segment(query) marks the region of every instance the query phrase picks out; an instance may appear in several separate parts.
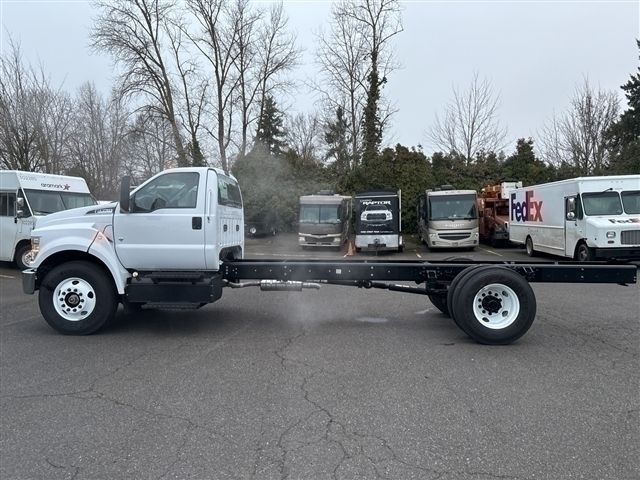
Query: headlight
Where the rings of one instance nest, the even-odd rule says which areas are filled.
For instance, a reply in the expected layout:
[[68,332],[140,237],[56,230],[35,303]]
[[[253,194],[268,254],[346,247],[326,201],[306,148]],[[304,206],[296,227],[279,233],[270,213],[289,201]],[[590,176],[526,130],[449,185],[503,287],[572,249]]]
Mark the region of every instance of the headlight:
[[299,243],[304,243],[305,241],[305,237],[300,236],[299,239]]
[[606,238],[608,239],[612,239],[616,238],[616,232],[614,231],[607,231],[606,234]]
[[31,237],[31,251],[33,252],[34,256],[39,252],[40,241],[40,237]]

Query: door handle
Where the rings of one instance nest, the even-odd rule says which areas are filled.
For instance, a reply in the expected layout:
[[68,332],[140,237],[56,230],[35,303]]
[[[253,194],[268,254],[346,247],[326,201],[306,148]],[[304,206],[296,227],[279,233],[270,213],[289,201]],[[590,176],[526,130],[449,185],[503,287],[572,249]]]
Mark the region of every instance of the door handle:
[[201,230],[202,228],[202,218],[200,217],[192,217],[192,229],[197,230]]

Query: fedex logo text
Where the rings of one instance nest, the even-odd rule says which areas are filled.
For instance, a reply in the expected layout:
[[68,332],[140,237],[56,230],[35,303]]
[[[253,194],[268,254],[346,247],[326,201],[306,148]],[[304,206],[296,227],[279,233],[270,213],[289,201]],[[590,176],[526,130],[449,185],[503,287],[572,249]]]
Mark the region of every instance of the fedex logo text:
[[510,213],[511,221],[516,221],[520,222],[529,221],[536,221],[541,222],[543,221],[542,214],[542,209],[543,201],[533,201],[533,191],[525,191],[525,200],[522,202],[516,202],[516,193],[511,193],[511,209]]

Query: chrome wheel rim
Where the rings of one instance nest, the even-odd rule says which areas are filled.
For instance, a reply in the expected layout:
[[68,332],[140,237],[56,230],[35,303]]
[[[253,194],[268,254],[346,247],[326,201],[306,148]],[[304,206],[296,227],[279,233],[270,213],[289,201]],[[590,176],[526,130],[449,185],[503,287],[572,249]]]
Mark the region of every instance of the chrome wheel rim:
[[96,304],[96,294],[92,285],[85,280],[77,277],[62,280],[54,290],[53,303],[56,311],[63,319],[74,322],[80,321],[88,317],[94,311]]
[[489,284],[478,291],[474,297],[473,310],[474,315],[477,321],[483,326],[490,329],[497,330],[506,328],[515,322],[520,312],[520,303],[518,297],[513,289],[503,284]]

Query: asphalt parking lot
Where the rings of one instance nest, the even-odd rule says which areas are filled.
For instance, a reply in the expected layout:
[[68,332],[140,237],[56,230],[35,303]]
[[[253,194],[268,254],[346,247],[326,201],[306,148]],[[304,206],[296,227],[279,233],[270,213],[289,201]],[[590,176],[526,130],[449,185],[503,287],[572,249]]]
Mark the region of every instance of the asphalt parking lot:
[[[227,290],[220,301],[195,311],[145,311],[131,316],[120,310],[116,324],[88,338],[57,335],[39,315],[36,296],[22,295],[18,271],[3,263],[0,268],[0,479],[374,479],[637,479],[640,468],[640,286],[534,284],[539,313],[530,331],[514,345],[491,348],[474,343],[422,296],[326,285],[319,291],[262,293],[254,289]],[[247,258],[342,258],[348,251],[300,250],[292,234],[247,240]],[[527,260],[523,250],[484,247],[462,254],[477,260]],[[434,260],[457,254],[453,252],[430,252],[411,241],[402,254],[382,254],[383,258]]]

